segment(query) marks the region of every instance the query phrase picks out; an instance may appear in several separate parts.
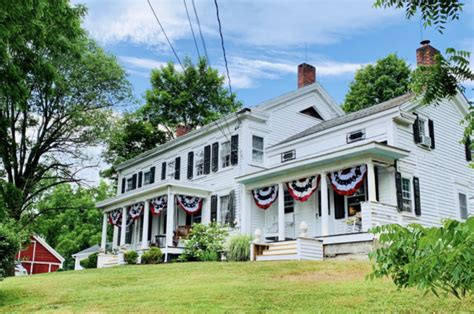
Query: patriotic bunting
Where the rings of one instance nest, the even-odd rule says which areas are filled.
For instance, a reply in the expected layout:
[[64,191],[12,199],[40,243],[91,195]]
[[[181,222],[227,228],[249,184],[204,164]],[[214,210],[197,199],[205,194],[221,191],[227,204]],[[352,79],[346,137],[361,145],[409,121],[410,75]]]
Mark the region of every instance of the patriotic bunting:
[[363,184],[367,169],[366,165],[359,165],[361,166],[356,166],[328,174],[330,181],[334,191],[340,195],[353,195]]
[[176,198],[179,206],[185,211],[189,214],[193,214],[198,212],[201,210],[202,206],[202,198],[189,196],[181,195],[176,195]]
[[314,192],[318,189],[320,182],[320,175],[316,176],[313,176],[306,178],[301,179],[286,183],[289,194],[296,200],[302,202],[307,201]]
[[150,200],[150,209],[152,214],[158,216],[163,210],[167,208],[167,195],[163,195]]
[[258,207],[262,209],[266,209],[270,207],[277,198],[278,194],[278,187],[276,184],[275,186],[271,186],[253,190],[252,192],[255,202]]
[[138,203],[137,203],[130,206],[129,211],[129,215],[132,220],[138,219],[142,213],[144,208],[144,203],[142,202]]
[[121,227],[120,226],[122,214],[122,210],[121,209],[117,209],[110,212],[109,211],[108,218],[109,224],[117,226]]

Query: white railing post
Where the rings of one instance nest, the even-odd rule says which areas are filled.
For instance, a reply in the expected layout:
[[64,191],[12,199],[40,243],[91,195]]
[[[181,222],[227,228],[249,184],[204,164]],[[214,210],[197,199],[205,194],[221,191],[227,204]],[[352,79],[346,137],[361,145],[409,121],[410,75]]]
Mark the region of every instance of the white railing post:
[[284,198],[284,187],[283,183],[279,183],[278,186],[278,240],[280,241],[284,241],[286,237],[285,236],[285,219]]

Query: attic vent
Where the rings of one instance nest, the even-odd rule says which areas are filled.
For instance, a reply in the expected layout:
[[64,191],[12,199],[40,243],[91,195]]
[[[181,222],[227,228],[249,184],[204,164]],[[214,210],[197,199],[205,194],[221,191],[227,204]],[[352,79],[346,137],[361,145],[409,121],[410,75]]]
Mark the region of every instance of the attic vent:
[[363,129],[364,130],[360,130],[352,132],[347,134],[346,139],[346,140],[348,144],[354,142],[365,139],[365,130]]
[[281,162],[284,162],[292,160],[296,158],[296,154],[295,150],[290,150],[292,151],[283,152],[281,155]]
[[300,112],[300,113],[322,120],[324,120],[321,116],[316,110],[314,107],[309,107],[301,111]]

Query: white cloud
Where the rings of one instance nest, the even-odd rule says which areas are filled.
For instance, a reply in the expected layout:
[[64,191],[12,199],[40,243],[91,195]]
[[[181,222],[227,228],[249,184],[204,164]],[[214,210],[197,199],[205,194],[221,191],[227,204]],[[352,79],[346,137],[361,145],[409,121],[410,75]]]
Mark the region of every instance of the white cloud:
[[127,56],[119,56],[119,60],[124,64],[127,66],[130,66],[134,68],[138,68],[148,70],[156,69],[166,65],[166,62],[163,62],[152,59],[146,58],[142,58]]

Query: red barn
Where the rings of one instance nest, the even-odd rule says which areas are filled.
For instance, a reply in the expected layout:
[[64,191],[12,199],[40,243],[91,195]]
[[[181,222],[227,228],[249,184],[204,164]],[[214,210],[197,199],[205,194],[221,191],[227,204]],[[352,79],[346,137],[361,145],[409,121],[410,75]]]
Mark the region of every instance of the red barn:
[[30,237],[31,244],[27,248],[21,251],[17,255],[17,260],[20,260],[22,265],[28,271],[28,275],[42,273],[53,272],[57,270],[63,266],[64,258],[60,254],[47,244],[45,240],[38,236],[34,235]]

